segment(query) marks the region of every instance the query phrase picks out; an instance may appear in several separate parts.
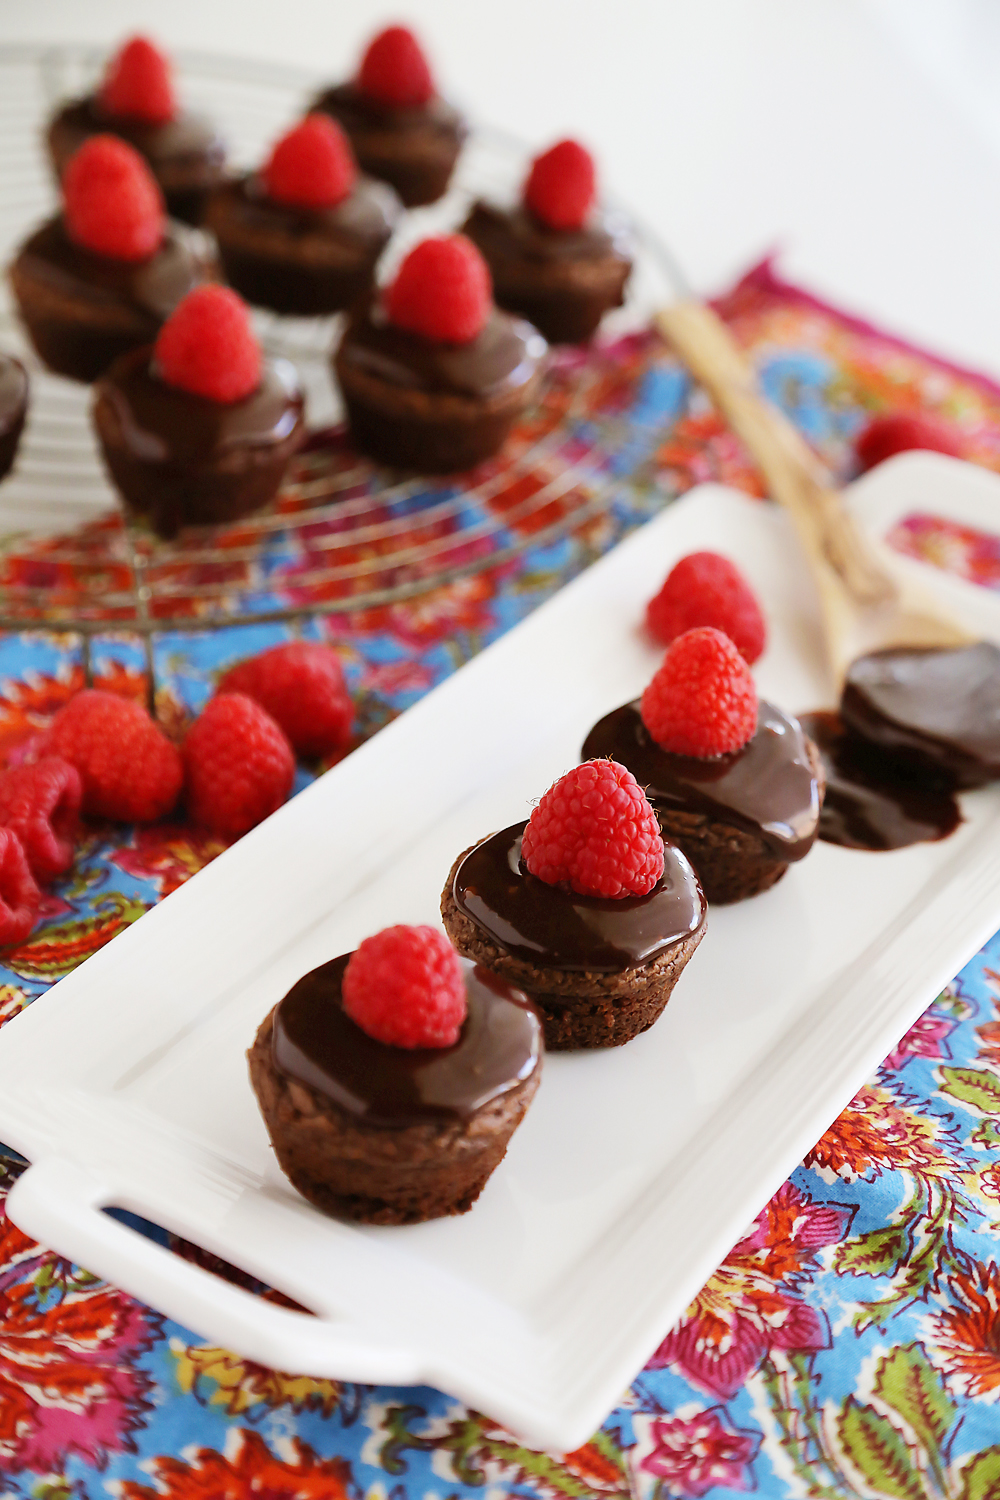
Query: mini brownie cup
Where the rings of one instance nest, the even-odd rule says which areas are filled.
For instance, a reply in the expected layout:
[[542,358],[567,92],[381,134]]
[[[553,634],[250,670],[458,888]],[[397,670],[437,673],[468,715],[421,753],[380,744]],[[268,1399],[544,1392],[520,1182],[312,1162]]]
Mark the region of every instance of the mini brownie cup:
[[105,78],[98,92],[67,103],[55,114],[47,130],[47,144],[55,172],[61,179],[72,156],[86,140],[97,134],[112,133],[125,140],[146,159],[165,196],[169,214],[192,224],[200,224],[205,195],[225,178],[225,145],[212,124],[201,116],[181,110],[174,93],[170,62],[147,39],[137,37],[128,42],[109,62]]
[[[590,894],[575,887],[600,883],[578,878],[568,867],[559,872],[532,859],[545,878],[529,870],[523,848],[528,824],[518,823],[468,849],[455,861],[442,895],[441,910],[445,929],[458,951],[526,992],[542,1014],[548,1051],[621,1046],[651,1026],[661,1014],[682,971],[703,938],[706,924],[706,903],[698,879],[683,852],[661,838],[646,800],[628,772],[604,762],[590,763],[596,784],[612,778],[626,785],[660,857],[633,894],[627,887],[615,895]],[[615,844],[618,834],[607,831],[615,811],[593,813],[594,791],[591,786],[575,793],[579,803],[587,795],[585,819],[598,848]],[[560,779],[539,803],[532,824],[574,791],[574,780],[585,767]]]
[[531,325],[494,308],[488,272],[475,247],[460,235],[422,241],[406,258],[388,292],[352,314],[334,358],[334,371],[344,401],[351,437],[357,449],[388,465],[433,474],[466,470],[498,452],[514,424],[532,404],[540,382],[547,344]]
[[[610,756],[627,767],[644,787],[666,838],[673,839],[691,860],[710,904],[732,903],[753,896],[775,884],[793,862],[804,858],[817,838],[825,781],[819,751],[792,716],[766,702],[758,702],[747,667],[730,641],[720,631],[697,629],[676,638],[645,696],[621,707],[602,718],[586,736],[581,757]],[[649,700],[672,659],[680,663],[681,642],[704,636],[719,637],[729,649],[731,669],[745,673],[750,706],[744,739],[735,749],[697,754],[676,752],[659,743],[654,731],[660,734]],[[673,707],[667,688],[666,706]]]
[[121,357],[96,385],[93,418],[104,461],[128,511],[146,520],[160,536],[171,538],[182,526],[231,522],[265,506],[273,498],[304,435],[304,400],[294,368],[285,360],[263,360],[251,328],[247,308],[228,287],[204,287],[190,294],[166,323],[156,343]]
[[27,372],[21,362],[12,356],[0,354],[0,479],[6,476],[13,465],[26,416],[29,388]]
[[219,275],[215,256],[201,233],[164,217],[161,194],[140,156],[115,137],[104,135],[88,141],[71,164],[64,179],[65,211],[34,232],[19,250],[9,273],[21,318],[40,358],[54,372],[86,383],[97,379],[121,354],[152,341],[179,301],[193,288]]
[[333,117],[348,135],[362,172],[391,184],[407,208],[432,203],[444,195],[468,128],[459,112],[438,95],[424,54],[410,31],[401,27],[390,27],[372,40],[362,61],[357,78],[321,92],[310,107]]
[[534,161],[520,205],[507,209],[478,200],[461,230],[479,247],[491,271],[497,305],[526,317],[552,343],[582,343],[592,338],[605,312],[621,305],[632,264],[632,242],[621,220],[594,207],[594,174],[591,156],[575,143],[567,140]]
[[302,316],[330,314],[354,303],[371,288],[376,263],[403,211],[391,186],[358,175],[343,131],[325,114],[312,114],[280,139],[260,173],[250,174],[216,191],[208,201],[204,222],[215,234],[227,280],[247,301],[282,313]]
[[280,1166],[299,1192],[320,1210],[371,1224],[406,1224],[464,1212],[472,1206],[503,1156],[538,1087],[544,1050],[539,1019],[525,996],[481,968],[455,960],[466,1012],[452,1043],[397,1045],[374,1037],[345,1011],[344,975],[353,954],[343,955],[306,975],[265,1019],[248,1054],[250,1077]]

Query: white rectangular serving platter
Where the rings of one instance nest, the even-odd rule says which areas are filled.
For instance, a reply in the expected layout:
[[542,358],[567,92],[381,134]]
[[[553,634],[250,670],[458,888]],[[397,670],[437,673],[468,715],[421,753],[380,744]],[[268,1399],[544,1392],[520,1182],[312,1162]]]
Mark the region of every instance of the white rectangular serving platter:
[[[0,1136],[33,1162],[11,1192],[7,1212],[21,1229],[239,1355],[289,1371],[377,1383],[430,1383],[456,1395],[540,1447],[569,1451],[588,1437],[745,1227],[898,1039],[1000,922],[1000,792],[988,789],[964,797],[966,820],[951,839],[881,855],[819,845],[768,894],[734,907],[711,909],[708,932],[656,1027],[620,1050],[549,1056],[540,1090],[502,1165],[468,1215],[401,1229],[360,1228],[324,1217],[301,1199],[277,1170],[247,1077],[244,1054],[262,1017],[300,975],[388,923],[437,921],[439,893],[456,851],[527,814],[534,799],[573,762],[592,722],[642,689],[660,659],[639,629],[645,602],[680,555],[708,546],[729,553],[747,573],[767,606],[771,644],[755,671],[761,693],[796,711],[831,701],[807,574],[783,513],[718,486],[704,486],[668,509],[99,952],[0,1031]],[[989,490],[1000,521],[1000,480],[949,460],[919,456],[893,461],[854,487],[861,515],[892,520],[918,492],[938,513],[963,518]],[[292,1312],[219,1280],[100,1212],[119,1204],[175,1231],[286,1292],[316,1315]],[[979,633],[1000,641],[1000,599],[913,563]]]

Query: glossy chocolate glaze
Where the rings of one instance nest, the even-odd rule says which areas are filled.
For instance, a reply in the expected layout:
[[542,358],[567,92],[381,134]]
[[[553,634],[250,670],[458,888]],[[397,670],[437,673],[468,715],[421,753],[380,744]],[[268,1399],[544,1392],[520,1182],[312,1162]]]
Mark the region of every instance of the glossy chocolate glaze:
[[523,1083],[538,1067],[541,1054],[541,1023],[526,997],[482,968],[464,961],[468,1014],[458,1041],[452,1047],[411,1049],[387,1045],[368,1036],[341,1009],[341,982],[350,954],[345,954],[310,972],[295,984],[277,1008],[273,1030],[273,1061],[278,1072],[308,1085],[354,1116],[370,1124],[400,1127],[430,1119],[468,1119],[485,1105]]
[[467,128],[461,113],[437,94],[424,105],[401,107],[384,104],[362,94],[352,81],[325,89],[314,101],[310,108],[329,114],[341,124],[350,137],[385,131],[408,131],[418,127],[439,134],[450,143],[465,138]]
[[351,82],[324,91],[310,107],[333,116],[347,133],[362,171],[391,183],[407,207],[434,202],[445,192],[466,131],[464,120],[454,108],[437,96],[421,107],[400,108],[384,105],[363,96]]
[[29,385],[27,373],[20,361],[10,355],[0,354],[0,478],[4,477],[12,466],[26,415]]
[[615,216],[595,211],[585,226],[578,230],[555,230],[544,225],[521,204],[507,210],[479,199],[462,229],[482,250],[487,259],[507,260],[513,258],[531,262],[547,262],[569,260],[593,261],[615,256],[628,260],[631,254],[631,242],[623,222]]
[[275,231],[295,239],[319,235],[348,247],[385,245],[401,216],[402,209],[397,196],[387,184],[364,176],[360,177],[350,194],[341,202],[329,208],[306,208],[280,203],[268,196],[261,180],[256,174],[249,174],[221,190],[230,201],[238,220],[250,230]]
[[962,648],[895,648],[865,655],[851,664],[842,694],[841,714],[848,727],[900,762],[940,776],[943,784],[970,789],[1000,777],[1000,648],[984,641]]
[[945,838],[962,822],[959,807],[951,791],[921,781],[917,775],[906,775],[867,741],[851,733],[836,712],[820,711],[799,716],[802,728],[819,748],[826,776],[826,790],[820,815],[819,838],[828,843],[872,851],[885,851]]
[[658,884],[646,896],[615,899],[584,896],[539,880],[522,865],[521,842],[526,822],[520,822],[483,841],[465,856],[454,875],[453,894],[457,906],[508,953],[539,968],[615,973],[647,964],[699,929],[705,917],[706,903],[695,873],[685,856],[674,845],[666,843],[664,872]]
[[336,359],[394,387],[423,392],[443,393],[475,398],[500,396],[526,386],[533,378],[548,347],[539,333],[528,323],[494,308],[483,331],[475,339],[460,345],[439,343],[390,324],[379,302],[351,317]]
[[819,790],[809,764],[803,733],[797,720],[767,702],[759,702],[757,732],[742,750],[707,760],[673,754],[659,747],[644,727],[638,699],[606,715],[590,731],[583,745],[582,759],[610,757],[628,768],[643,788],[654,810],[692,811],[748,829],[762,840],[774,857],[787,862],[804,858],[815,840],[819,819]]

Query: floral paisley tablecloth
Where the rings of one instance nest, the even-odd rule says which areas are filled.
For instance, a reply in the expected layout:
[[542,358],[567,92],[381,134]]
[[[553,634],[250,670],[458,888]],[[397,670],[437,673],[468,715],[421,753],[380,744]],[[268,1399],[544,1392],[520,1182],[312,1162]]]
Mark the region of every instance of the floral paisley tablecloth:
[[[51,1500],[112,1495],[127,1500],[304,1500],[575,1496],[704,1497],[751,1490],[764,1497],[861,1495],[906,1500],[1000,1500],[1000,936],[996,937],[930,1007],[754,1222],[590,1442],[568,1456],[529,1451],[487,1418],[432,1390],[345,1385],[265,1369],[210,1344],[31,1241],[0,1215],[0,1496]],[[304,633],[336,642],[357,699],[360,734],[370,733],[519,619],[575,572],[693,482],[714,478],[760,493],[759,481],[739,446],[651,336],[626,341],[614,354],[637,444],[608,513],[575,536],[406,604],[314,622]],[[841,476],[850,477],[850,438],[871,410],[931,407],[964,428],[970,457],[1000,471],[1000,388],[902,345],[783,284],[763,265],[718,305],[754,358],[768,393],[786,408]],[[0,965],[0,1025],[208,861],[221,845],[178,824],[140,830],[92,826],[72,872],[48,898],[41,926]],[[0,640],[0,757],[15,760],[83,677],[78,640],[36,633]],[[202,705],[222,667],[289,634],[283,627],[240,627],[205,635],[165,633],[154,642],[160,715],[178,726]],[[897,528],[895,544],[992,588],[1000,587],[1000,541],[920,515]],[[142,655],[135,639],[108,636],[94,645],[97,684],[142,695]],[[9,1186],[24,1164],[0,1151],[0,1178]]]

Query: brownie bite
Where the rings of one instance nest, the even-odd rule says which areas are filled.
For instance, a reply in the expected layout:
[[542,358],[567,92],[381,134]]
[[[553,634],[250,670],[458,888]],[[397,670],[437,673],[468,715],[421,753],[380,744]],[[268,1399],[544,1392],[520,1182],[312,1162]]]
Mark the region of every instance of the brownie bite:
[[552,343],[582,343],[593,337],[606,311],[622,304],[632,262],[631,235],[620,217],[601,211],[595,204],[594,168],[589,154],[575,142],[565,141],[535,160],[520,203],[509,208],[477,200],[462,230],[477,245],[490,267],[497,305],[526,317]]
[[344,975],[354,955],[343,955],[304,976],[264,1020],[248,1055],[250,1076],[280,1167],[299,1192],[320,1210],[363,1222],[387,1225],[412,1223],[468,1211],[499,1164],[538,1087],[544,1050],[539,1019],[524,995],[472,963],[459,965],[465,1012],[456,1039],[448,1045],[397,1045],[375,1038],[344,1010]]
[[285,360],[264,360],[252,332],[246,308],[229,288],[211,287],[194,292],[166,323],[156,344],[133,351],[116,362],[95,387],[93,418],[104,461],[128,511],[168,538],[185,525],[231,522],[271,502],[304,435],[304,400],[294,368]]
[[463,117],[438,94],[422,50],[411,32],[399,26],[387,28],[371,41],[355,79],[324,90],[310,107],[333,117],[347,133],[362,171],[391,185],[407,208],[434,202],[445,193],[467,130]]
[[217,190],[208,201],[204,222],[215,234],[227,280],[247,301],[282,313],[306,316],[330,314],[350,305],[371,289],[376,264],[403,212],[394,190],[385,183],[358,175],[345,135],[327,115],[313,113],[279,140],[261,171],[243,177]]
[[182,109],[176,99],[170,62],[147,38],[135,37],[110,59],[104,80],[96,92],[67,103],[58,110],[47,128],[46,141],[56,175],[61,179],[72,156],[91,136],[110,132],[124,139],[145,158],[162,189],[170,215],[193,224],[200,223],[206,194],[225,179],[225,144],[209,120]]
[[6,476],[13,465],[26,416],[29,390],[28,374],[20,361],[10,355],[0,354],[0,479]]

